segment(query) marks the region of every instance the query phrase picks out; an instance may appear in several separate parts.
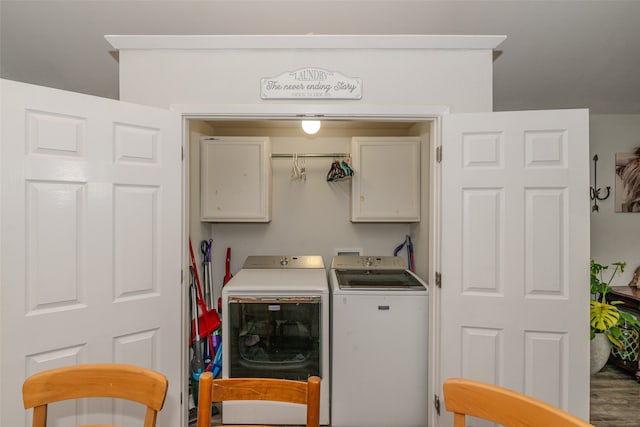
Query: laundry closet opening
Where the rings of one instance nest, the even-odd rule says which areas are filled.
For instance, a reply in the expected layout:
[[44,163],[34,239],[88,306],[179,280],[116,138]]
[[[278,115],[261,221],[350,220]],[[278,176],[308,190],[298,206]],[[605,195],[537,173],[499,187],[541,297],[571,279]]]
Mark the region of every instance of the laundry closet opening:
[[[411,237],[415,273],[428,281],[429,263],[432,147],[434,143],[435,118],[399,119],[395,117],[378,119],[341,119],[323,120],[320,131],[313,135],[304,134],[300,119],[239,119],[195,118],[186,120],[185,167],[188,171],[187,199],[188,229],[197,260],[201,261],[200,242],[211,241],[211,254],[213,297],[216,302],[221,295],[228,247],[231,253],[230,266],[231,275],[238,272],[249,255],[320,255],[328,271],[333,257],[339,253],[354,253],[362,255],[391,256],[399,245]],[[395,142],[417,141],[417,201],[418,218],[410,219],[390,216],[373,220],[352,221],[352,177],[346,176],[333,179],[331,169],[342,162],[353,168],[353,175],[364,172],[354,166],[352,146],[354,140],[383,140],[387,142],[385,149],[393,151]],[[268,219],[248,220],[244,218],[217,220],[203,219],[202,201],[204,192],[215,191],[203,184],[203,168],[215,167],[202,159],[203,141],[210,137],[239,141],[268,139],[271,151],[267,164],[270,169],[270,178],[256,174],[256,180],[271,179],[267,187],[270,209]],[[372,166],[367,165],[366,174],[359,178],[374,181],[377,190],[390,194],[389,201],[399,193],[407,193],[408,188],[398,188],[393,178],[411,175],[411,166],[383,153]],[[242,169],[246,165],[232,163],[242,161],[243,155],[223,160],[223,168]],[[261,181],[249,189],[245,186],[232,191],[244,192],[243,197],[258,197],[252,191],[263,187]],[[232,178],[223,176],[225,191],[236,188]],[[404,248],[396,254],[410,264],[408,251]],[[247,161],[255,161],[255,156],[248,150]],[[389,209],[393,213],[403,209]]]

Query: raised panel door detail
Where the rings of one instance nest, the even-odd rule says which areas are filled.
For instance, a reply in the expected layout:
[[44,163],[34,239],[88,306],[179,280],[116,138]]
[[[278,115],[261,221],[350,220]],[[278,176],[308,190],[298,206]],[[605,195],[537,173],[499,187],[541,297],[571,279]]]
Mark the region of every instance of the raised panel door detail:
[[352,178],[352,196],[351,221],[356,222],[420,222],[420,137],[353,137],[352,142],[352,157],[354,174]]
[[530,188],[525,190],[525,208],[526,214],[525,233],[525,254],[526,260],[525,287],[527,297],[567,297],[567,274],[564,261],[567,257],[567,211],[565,189],[543,188]]
[[27,259],[36,261],[27,263],[27,314],[39,314],[85,307],[83,299],[82,278],[85,267],[84,258],[86,215],[86,186],[80,183],[48,182],[28,182],[27,187],[27,209],[28,214],[26,231],[28,244],[26,253]]
[[501,189],[463,189],[463,207],[462,242],[463,252],[461,262],[463,273],[462,284],[464,293],[470,292],[488,294],[497,294],[502,292],[502,272],[503,268],[502,239],[504,234],[503,195]]
[[[80,364],[86,362],[86,345],[82,344],[65,348],[53,349],[40,353],[26,356],[26,366],[24,378],[41,371]],[[86,409],[86,401],[71,400],[58,402],[48,407],[47,412],[49,419],[58,421],[60,422],[53,425],[74,426],[86,423],[86,418],[77,413]],[[26,411],[27,418],[25,426],[32,426],[32,411]]]
[[503,162],[504,157],[503,136],[502,132],[480,132],[476,133],[465,133],[463,136],[463,168],[500,168],[504,167]]
[[525,348],[524,393],[542,399],[558,407],[565,407],[568,401],[567,396],[569,392],[568,385],[568,338],[565,332],[524,331]]
[[114,133],[115,159],[116,163],[128,163],[155,164],[159,163],[159,155],[160,151],[158,147],[160,133],[158,129],[141,127],[128,124],[116,123],[114,126]]
[[40,371],[78,364],[84,361],[83,353],[85,349],[85,345],[78,345],[62,348],[52,349],[25,357],[26,363],[25,378]]
[[117,362],[142,366],[149,366],[157,369],[156,356],[158,353],[158,337],[157,330],[140,331],[114,338],[113,348],[114,354],[113,360]]
[[525,151],[525,164],[531,168],[565,168],[568,166],[567,157],[567,151],[566,130],[557,130],[535,131],[524,131]]
[[80,158],[84,157],[86,152],[86,119],[83,117],[40,111],[26,111],[26,133],[27,145],[30,153],[41,155],[62,156]]
[[114,217],[114,228],[115,284],[114,299],[118,301],[128,298],[156,292],[157,288],[157,248],[159,243],[158,236],[158,187],[125,186],[119,185],[115,186]]
[[500,384],[501,380],[501,370],[500,366],[504,361],[503,330],[492,328],[468,327],[461,328],[461,340],[462,358],[461,375],[464,377],[496,384]]
[[269,137],[202,137],[201,144],[201,221],[222,222],[267,222],[271,220],[271,143]]

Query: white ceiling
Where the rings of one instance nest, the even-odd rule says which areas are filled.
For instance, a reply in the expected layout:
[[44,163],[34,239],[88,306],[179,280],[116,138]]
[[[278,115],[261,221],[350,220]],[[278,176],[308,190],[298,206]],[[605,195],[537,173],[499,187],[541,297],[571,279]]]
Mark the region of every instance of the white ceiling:
[[103,37],[107,34],[470,34],[506,35],[507,39],[494,55],[494,107],[495,111],[512,110],[590,107],[591,113],[640,114],[640,1],[593,0],[589,1],[534,1],[502,0],[443,1],[365,0],[341,1],[317,0],[201,0],[70,1],[64,0],[0,0],[0,75],[5,78],[112,98],[118,98],[118,72],[117,55]]

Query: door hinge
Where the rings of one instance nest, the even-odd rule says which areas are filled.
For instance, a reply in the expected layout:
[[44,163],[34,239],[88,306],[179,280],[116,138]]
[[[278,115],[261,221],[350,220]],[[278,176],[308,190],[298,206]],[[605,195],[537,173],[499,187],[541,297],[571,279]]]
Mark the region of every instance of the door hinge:
[[442,276],[440,272],[436,272],[435,275],[435,284],[437,288],[441,288],[442,284]]
[[438,146],[436,149],[436,161],[439,163],[441,163],[442,159],[442,146]]
[[434,407],[437,414],[438,415],[440,415],[440,400],[438,395],[434,395]]

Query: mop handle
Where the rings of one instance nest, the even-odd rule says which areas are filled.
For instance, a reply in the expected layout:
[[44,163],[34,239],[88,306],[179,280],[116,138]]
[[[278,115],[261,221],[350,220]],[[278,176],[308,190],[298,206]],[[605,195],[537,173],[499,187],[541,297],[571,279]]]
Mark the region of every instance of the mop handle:
[[[201,309],[206,330],[209,331],[209,325],[207,313],[207,308],[204,300],[199,278],[197,265],[195,261],[195,257],[192,245],[191,239],[189,236],[189,245],[191,261],[196,281],[196,285],[199,297],[199,299],[197,302]],[[198,321],[196,319],[196,324]]]
[[[198,316],[198,311],[196,293],[195,286],[192,284],[190,287],[191,300],[192,304],[192,316],[194,323],[195,337],[195,341],[198,342],[200,341],[199,327]],[[191,268],[192,274],[193,278],[193,271]]]
[[198,293],[198,295],[200,299],[200,303],[204,302],[204,298],[202,292],[199,276],[197,266],[191,240],[189,237],[189,245],[191,261],[194,271],[194,273],[196,281],[196,285]]

